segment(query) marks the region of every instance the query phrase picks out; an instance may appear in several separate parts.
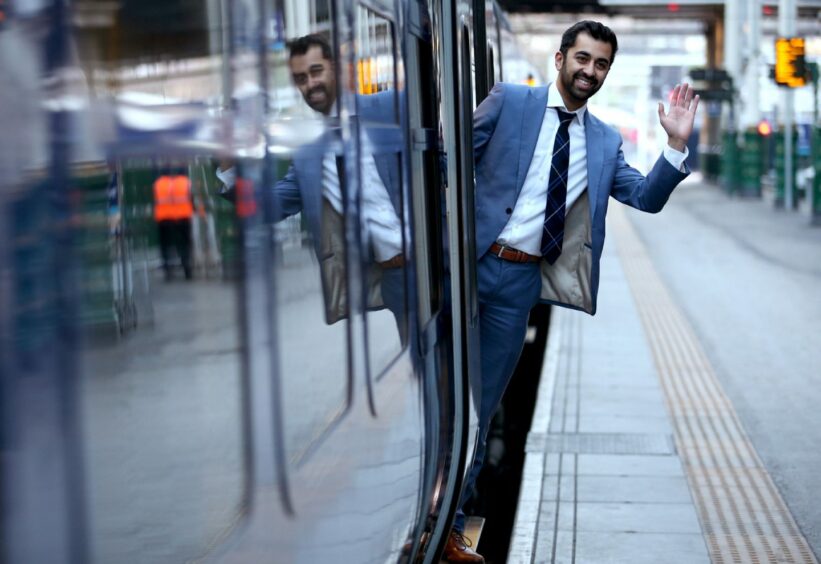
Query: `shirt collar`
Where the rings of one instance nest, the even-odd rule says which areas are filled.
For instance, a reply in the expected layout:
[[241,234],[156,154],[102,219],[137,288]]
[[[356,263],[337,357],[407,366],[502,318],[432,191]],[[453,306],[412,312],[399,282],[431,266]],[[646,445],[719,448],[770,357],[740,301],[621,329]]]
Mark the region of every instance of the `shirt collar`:
[[572,113],[577,115],[578,121],[579,124],[583,125],[586,111],[586,104],[574,111],[568,111],[555,82],[551,82],[548,87],[548,92],[547,107],[552,108],[558,108],[568,113]]

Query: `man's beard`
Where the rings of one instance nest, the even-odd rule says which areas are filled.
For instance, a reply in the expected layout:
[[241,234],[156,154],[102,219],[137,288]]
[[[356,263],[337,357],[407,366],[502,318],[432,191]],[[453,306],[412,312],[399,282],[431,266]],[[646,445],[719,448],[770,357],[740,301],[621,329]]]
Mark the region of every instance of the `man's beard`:
[[[325,114],[330,110],[332,103],[327,87],[322,85],[313,88],[306,92],[305,99],[307,104],[315,111]],[[321,100],[313,101],[311,96],[315,93],[322,93],[325,95]]]
[[[584,102],[595,94],[600,87],[600,83],[595,78],[585,75],[583,71],[577,71],[573,76],[568,76],[564,65],[561,69],[560,75],[565,91],[579,101]],[[590,89],[586,91],[578,89],[575,85],[576,78],[581,78],[591,83]]]

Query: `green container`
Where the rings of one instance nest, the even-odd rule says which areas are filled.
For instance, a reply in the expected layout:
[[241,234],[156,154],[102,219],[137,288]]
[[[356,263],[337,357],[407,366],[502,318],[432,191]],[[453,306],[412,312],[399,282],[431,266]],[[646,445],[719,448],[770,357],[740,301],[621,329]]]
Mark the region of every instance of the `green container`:
[[[785,202],[785,132],[782,130],[776,134],[775,161],[776,180],[775,187],[775,204],[778,206],[784,206]],[[795,182],[798,158],[795,154],[795,148],[797,144],[797,132],[794,128],[793,133],[793,150],[792,169],[793,185],[795,189]],[[798,203],[798,190],[796,189],[794,193],[794,203]]]
[[815,173],[812,188],[813,192],[812,199],[813,223],[821,223],[821,127],[815,127],[813,133],[812,147],[813,163]]
[[723,139],[721,161],[721,182],[725,190],[729,194],[733,194],[738,192],[741,187],[741,169],[739,151],[735,133],[729,132],[724,132]]
[[153,184],[159,174],[153,161],[149,159],[129,159],[122,162],[123,201],[121,203],[123,222],[128,231],[129,238],[132,242],[139,241],[141,247],[158,248],[158,231],[153,218]]
[[712,182],[716,182],[720,180],[721,166],[721,155],[717,153],[704,151],[699,156],[699,161],[701,164],[701,168],[705,179]]
[[80,226],[74,240],[78,256],[81,263],[80,273],[81,295],[79,316],[80,322],[87,330],[95,333],[116,334],[118,320],[115,305],[115,293],[113,270],[112,238],[110,234],[108,211],[108,188],[111,176],[109,170],[102,162],[96,165],[85,165],[75,170],[71,181],[78,198]]
[[761,194],[761,178],[764,166],[764,159],[763,150],[764,144],[760,135],[755,130],[749,130],[744,133],[744,145],[743,149],[739,154],[740,178],[740,193],[744,196],[759,197]]

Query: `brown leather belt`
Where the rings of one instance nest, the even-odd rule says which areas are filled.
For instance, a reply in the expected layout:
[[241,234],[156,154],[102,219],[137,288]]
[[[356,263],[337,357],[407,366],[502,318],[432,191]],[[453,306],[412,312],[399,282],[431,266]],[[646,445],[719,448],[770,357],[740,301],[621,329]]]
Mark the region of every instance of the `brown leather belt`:
[[385,261],[379,262],[380,266],[385,269],[398,268],[405,266],[405,260],[404,255],[401,253]]
[[504,260],[520,263],[534,262],[538,262],[543,258],[539,256],[529,254],[519,250],[501,245],[497,243],[493,243],[490,248],[490,252],[494,255]]

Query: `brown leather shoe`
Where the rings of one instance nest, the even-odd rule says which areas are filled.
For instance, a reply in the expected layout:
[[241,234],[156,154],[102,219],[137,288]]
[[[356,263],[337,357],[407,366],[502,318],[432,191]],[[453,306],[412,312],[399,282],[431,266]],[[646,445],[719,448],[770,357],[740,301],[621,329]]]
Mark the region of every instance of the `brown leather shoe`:
[[473,563],[484,564],[485,560],[483,557],[471,549],[472,542],[457,531],[451,531],[449,538],[443,552],[443,558],[447,561],[453,563]]

